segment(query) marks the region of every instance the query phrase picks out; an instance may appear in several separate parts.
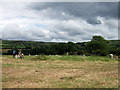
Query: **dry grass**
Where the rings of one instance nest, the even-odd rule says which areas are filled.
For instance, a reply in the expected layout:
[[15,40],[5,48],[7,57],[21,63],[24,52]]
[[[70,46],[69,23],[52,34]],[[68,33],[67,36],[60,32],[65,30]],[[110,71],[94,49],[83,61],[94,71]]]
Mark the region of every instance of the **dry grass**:
[[118,86],[118,61],[71,61],[57,60],[51,61],[53,60],[37,61],[17,59],[12,59],[9,55],[8,57],[4,56],[2,60],[3,66],[2,64],[3,72],[3,78],[2,80],[3,88],[117,88]]

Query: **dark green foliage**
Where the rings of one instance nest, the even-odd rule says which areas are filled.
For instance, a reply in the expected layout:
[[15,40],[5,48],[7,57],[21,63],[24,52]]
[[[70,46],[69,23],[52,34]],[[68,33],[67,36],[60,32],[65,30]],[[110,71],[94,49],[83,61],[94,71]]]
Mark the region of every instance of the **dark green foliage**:
[[77,51],[78,46],[74,43],[72,42],[68,42],[67,45],[67,52],[73,53]]
[[107,40],[106,40],[101,36],[93,36],[91,41],[101,41],[99,42],[103,41],[101,42],[107,42]]
[[12,53],[13,55],[12,50],[8,50],[7,54],[10,55],[12,55]]
[[108,49],[110,54],[111,53],[112,53],[116,55],[120,55],[120,40],[115,40],[117,41],[111,40],[110,40],[108,44],[109,44],[109,49]]
[[11,49],[7,52],[2,54],[7,54],[11,55],[12,53],[12,49],[17,49],[22,50],[22,54],[23,53],[26,55],[30,54],[33,55],[37,55],[35,54],[40,55],[64,55],[68,53],[70,55],[88,55],[86,56],[93,55],[104,56],[109,54],[110,53],[114,54],[115,55],[120,55],[120,43],[119,45],[120,41],[118,40],[106,40],[101,36],[93,36],[92,40],[90,42],[86,42],[72,43],[74,42],[62,43],[46,42],[27,41],[13,41],[3,40],[2,43],[2,48],[5,49]]
[[26,55],[31,54],[30,52],[32,51],[29,49],[23,49],[20,51]]
[[108,55],[108,47],[109,47],[106,40],[101,36],[93,36],[92,40],[90,40],[92,41],[88,43],[86,47],[86,48],[88,52],[94,54],[92,55],[97,55],[104,56]]
[[65,52],[66,52],[67,45],[64,43],[57,43],[59,44],[53,46],[55,47],[51,48],[58,53],[55,54],[63,55],[64,53]]
[[17,50],[16,51],[16,54],[18,54],[19,50],[17,49],[12,49],[12,50],[8,50],[6,54],[8,55],[12,55],[13,54],[13,50]]

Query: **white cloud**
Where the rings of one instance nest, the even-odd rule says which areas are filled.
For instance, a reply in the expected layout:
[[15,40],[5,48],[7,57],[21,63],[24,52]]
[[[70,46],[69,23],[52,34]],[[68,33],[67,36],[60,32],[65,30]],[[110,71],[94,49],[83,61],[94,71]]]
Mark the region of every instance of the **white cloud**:
[[99,16],[94,20],[96,20],[95,22],[101,23],[99,24],[91,24],[84,18],[80,17],[76,17],[72,15],[71,14],[61,10],[60,7],[58,10],[56,9],[47,8],[47,9],[38,10],[30,9],[29,6],[30,3],[7,3],[3,2],[5,3],[0,3],[0,13],[3,13],[1,14],[0,15],[0,31],[3,39],[12,39],[27,40],[31,40],[48,41],[48,42],[52,41],[57,42],[61,42],[66,41],[64,42],[71,41],[78,42],[82,41],[86,41],[90,40],[93,35],[101,35],[105,37],[105,39],[117,39],[118,37],[118,24],[116,18],[107,18]]

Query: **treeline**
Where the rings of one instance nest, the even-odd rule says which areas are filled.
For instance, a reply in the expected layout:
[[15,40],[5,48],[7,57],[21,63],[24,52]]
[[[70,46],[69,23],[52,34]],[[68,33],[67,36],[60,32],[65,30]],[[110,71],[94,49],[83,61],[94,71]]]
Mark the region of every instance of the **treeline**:
[[46,45],[51,43],[40,42],[34,41],[21,41],[11,40],[13,41],[9,40],[2,40],[2,49],[15,49],[13,48],[22,49],[30,49],[36,46],[42,45]]
[[[2,44],[7,46],[7,43],[9,42],[9,47],[11,44],[12,49],[21,49],[22,53],[26,54],[26,55],[30,54],[33,55],[37,55],[35,54],[40,55],[67,55],[65,54],[74,55],[92,55],[105,56],[111,53],[116,55],[120,55],[120,43],[119,45],[120,41],[119,40],[114,41],[110,40],[109,41],[104,39],[102,36],[93,36],[92,40],[89,42],[75,43],[71,42],[63,43],[50,43],[38,42],[22,41],[12,41],[12,44],[10,41],[5,41],[3,42],[8,42]],[[12,54],[12,50],[10,50],[5,54]],[[5,49],[5,46],[4,47]]]

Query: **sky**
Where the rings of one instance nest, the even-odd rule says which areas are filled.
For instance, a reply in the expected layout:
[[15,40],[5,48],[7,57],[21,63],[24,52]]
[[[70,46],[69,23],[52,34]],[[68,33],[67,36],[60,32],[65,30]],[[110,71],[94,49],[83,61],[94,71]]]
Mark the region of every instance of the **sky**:
[[114,40],[118,39],[118,3],[116,2],[0,2],[0,35],[2,39],[9,40],[26,40],[33,41],[54,42],[69,42],[67,41],[78,42],[89,41],[91,40],[93,35],[100,35],[104,37],[105,39],[110,40]]

